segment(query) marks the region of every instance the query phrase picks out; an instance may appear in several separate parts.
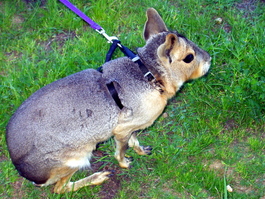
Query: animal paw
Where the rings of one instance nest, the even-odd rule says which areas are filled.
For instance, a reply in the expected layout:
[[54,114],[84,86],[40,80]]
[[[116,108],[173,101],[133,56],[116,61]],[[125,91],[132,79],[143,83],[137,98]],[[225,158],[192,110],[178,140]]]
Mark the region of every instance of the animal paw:
[[150,146],[146,146],[144,147],[145,146],[142,147],[145,154],[147,155],[151,155],[152,153],[152,147]]
[[138,147],[134,147],[134,149],[138,155],[151,155],[152,147],[150,146],[140,146]]
[[112,173],[109,171],[105,171],[103,172],[98,172],[94,174],[93,173],[93,177],[90,183],[92,184],[90,185],[99,185],[103,183],[105,181],[109,179],[109,178]]
[[133,160],[133,157],[129,156],[126,157],[124,157],[123,161],[120,161],[119,164],[121,168],[126,168],[127,169],[131,167],[130,163],[131,164]]

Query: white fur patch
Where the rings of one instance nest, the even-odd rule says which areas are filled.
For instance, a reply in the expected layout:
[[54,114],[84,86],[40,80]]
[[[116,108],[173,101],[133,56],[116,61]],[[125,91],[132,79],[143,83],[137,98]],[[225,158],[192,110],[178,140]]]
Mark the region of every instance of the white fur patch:
[[80,158],[76,158],[70,159],[66,161],[66,165],[72,168],[81,168],[90,167],[90,162],[89,160],[91,156],[90,154],[89,156]]
[[206,74],[207,73],[209,69],[211,64],[210,65],[210,61],[208,62],[207,62],[204,64],[202,74]]
[[178,91],[181,87],[183,85],[183,81],[181,80],[177,82],[177,90],[175,91]]

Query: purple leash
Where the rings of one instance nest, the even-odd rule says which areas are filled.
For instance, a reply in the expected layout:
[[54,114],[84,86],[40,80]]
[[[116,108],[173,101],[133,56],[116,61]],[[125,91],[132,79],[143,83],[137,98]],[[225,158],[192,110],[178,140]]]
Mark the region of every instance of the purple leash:
[[[61,4],[62,3],[76,14],[86,22],[90,25],[91,29],[92,28],[102,35],[107,39],[109,43],[113,43],[113,40],[118,40],[118,38],[114,36],[108,36],[103,28],[92,20],[76,7],[70,2],[67,0],[60,0]],[[119,44],[117,45],[120,47],[122,47]]]
[[96,30],[99,30],[104,29],[88,17],[81,11],[70,2],[67,0],[60,0],[61,2],[62,3],[71,10],[75,13],[81,18],[88,23],[91,27],[92,28]]

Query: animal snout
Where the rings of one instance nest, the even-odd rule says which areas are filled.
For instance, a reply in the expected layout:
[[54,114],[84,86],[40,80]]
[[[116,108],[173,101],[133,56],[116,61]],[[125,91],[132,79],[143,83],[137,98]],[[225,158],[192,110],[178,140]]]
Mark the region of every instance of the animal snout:
[[211,59],[213,58],[209,57],[209,60],[205,62],[204,66],[203,67],[203,75],[207,73],[209,70],[211,63]]

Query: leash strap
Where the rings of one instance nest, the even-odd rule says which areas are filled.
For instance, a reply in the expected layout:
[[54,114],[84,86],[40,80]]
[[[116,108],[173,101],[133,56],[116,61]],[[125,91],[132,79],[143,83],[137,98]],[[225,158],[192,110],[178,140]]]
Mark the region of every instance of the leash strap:
[[92,28],[95,30],[99,30],[97,31],[104,29],[88,17],[81,11],[70,2],[67,0],[60,0],[61,4],[62,3],[71,10],[75,13],[81,18],[88,23],[91,27]]
[[98,33],[102,35],[107,39],[109,43],[113,43],[111,42],[116,39],[118,40],[118,38],[114,36],[110,36],[106,34],[105,30],[99,25],[87,16],[81,11],[70,2],[71,1],[65,0],[60,0],[61,4],[62,3],[76,14],[86,22],[90,25],[90,27],[97,31]]

